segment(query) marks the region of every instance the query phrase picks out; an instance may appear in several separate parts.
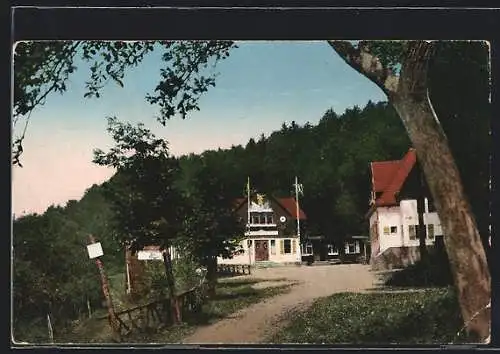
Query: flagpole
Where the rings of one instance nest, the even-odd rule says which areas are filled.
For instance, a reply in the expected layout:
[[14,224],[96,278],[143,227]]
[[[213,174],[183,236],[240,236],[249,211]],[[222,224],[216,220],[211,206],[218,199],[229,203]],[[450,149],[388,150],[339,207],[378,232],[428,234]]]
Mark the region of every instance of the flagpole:
[[250,223],[250,203],[251,205],[250,198],[250,179],[248,175],[247,180],[247,227],[249,227]]
[[299,210],[298,185],[298,178],[296,175],[295,180],[295,185],[296,203],[296,209],[297,227],[297,235],[299,239],[299,243],[300,241],[300,225]]
[[[251,201],[250,194],[250,178],[248,175],[247,180],[247,220],[246,231],[249,235],[250,227],[250,203],[251,205],[250,199]],[[247,238],[247,245],[249,257],[249,267],[251,264],[251,250],[252,248]],[[250,235],[246,236],[249,237],[249,236]]]

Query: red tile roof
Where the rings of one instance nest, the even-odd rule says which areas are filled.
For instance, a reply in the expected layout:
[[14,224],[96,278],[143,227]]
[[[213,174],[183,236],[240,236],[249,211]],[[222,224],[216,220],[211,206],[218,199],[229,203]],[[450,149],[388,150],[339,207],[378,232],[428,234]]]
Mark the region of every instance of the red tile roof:
[[[278,204],[279,204],[289,213],[292,218],[296,219],[296,205],[295,198],[291,197],[287,197],[289,198],[274,198]],[[239,208],[242,204],[246,202],[248,200],[245,198],[236,198],[235,201],[236,208]],[[303,220],[307,219],[306,215],[299,205],[299,220]]]
[[[277,200],[284,209],[290,214],[292,218],[296,219],[297,217],[297,205],[295,199],[296,198],[289,197],[287,198],[277,198]],[[299,205],[299,218],[300,220],[304,220],[307,218],[304,212],[303,211]]]
[[416,162],[416,155],[415,151],[412,147],[401,160],[395,161],[371,162],[372,182],[372,188],[374,193],[382,193],[380,197],[376,199],[375,204],[378,206],[388,206],[397,204],[396,197],[396,193],[399,192]]

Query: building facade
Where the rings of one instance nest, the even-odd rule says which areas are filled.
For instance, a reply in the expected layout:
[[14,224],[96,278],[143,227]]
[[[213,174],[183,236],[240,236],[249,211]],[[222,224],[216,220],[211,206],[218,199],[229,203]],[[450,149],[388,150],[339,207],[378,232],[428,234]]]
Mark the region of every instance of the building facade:
[[300,230],[304,230],[304,224],[307,218],[302,209],[298,208],[295,198],[280,198],[268,197],[262,194],[256,194],[249,199],[241,198],[236,201],[236,211],[246,223],[246,231],[243,239],[240,244],[241,252],[234,254],[232,258],[226,258],[218,257],[218,264],[247,264],[272,263],[283,264],[300,263],[302,259],[301,254],[301,245],[298,226],[299,223]]
[[[392,161],[372,162],[370,166],[372,181],[372,188],[370,202],[370,208],[368,214],[370,229],[371,252],[370,263],[374,269],[387,269],[403,267],[414,263],[420,258],[418,230],[419,226],[419,212],[423,213],[424,226],[426,230],[426,245],[431,248],[435,243],[436,239],[443,236],[440,220],[434,208],[421,173],[417,165],[415,149],[410,149],[406,155],[400,160]],[[417,205],[417,198],[424,199],[424,210],[418,211]]]
[[353,262],[357,263],[362,262],[369,257],[369,247],[368,243],[369,237],[365,236],[353,236],[347,237],[341,242],[328,238],[322,235],[314,235],[310,236],[306,235],[303,239],[301,246],[302,261],[309,264],[321,262],[334,263],[346,263]]

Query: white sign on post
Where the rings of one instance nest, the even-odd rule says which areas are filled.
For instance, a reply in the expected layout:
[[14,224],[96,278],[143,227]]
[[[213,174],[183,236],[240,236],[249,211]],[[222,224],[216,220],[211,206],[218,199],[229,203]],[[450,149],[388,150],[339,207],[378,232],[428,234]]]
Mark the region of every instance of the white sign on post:
[[161,251],[157,250],[141,250],[139,251],[138,252],[138,260],[163,260],[163,255]]
[[96,242],[98,243],[95,243],[87,245],[88,252],[89,254],[89,258],[92,259],[99,257],[103,255],[103,252],[102,247],[100,242]]

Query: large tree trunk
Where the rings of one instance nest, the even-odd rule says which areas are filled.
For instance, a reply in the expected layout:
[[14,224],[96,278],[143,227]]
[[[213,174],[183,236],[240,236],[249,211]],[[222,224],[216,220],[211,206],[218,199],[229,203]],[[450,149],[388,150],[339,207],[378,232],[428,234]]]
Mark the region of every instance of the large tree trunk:
[[178,298],[176,295],[175,279],[173,274],[173,270],[171,260],[169,249],[167,246],[163,252],[164,261],[167,283],[168,283],[169,295],[171,304],[173,320],[173,323],[176,324],[181,323],[182,319]]
[[409,41],[403,54],[401,71],[398,77],[394,69],[386,67],[378,57],[371,53],[369,42],[361,42],[357,48],[347,41],[329,41],[331,46],[353,68],[374,82],[385,92],[401,118],[417,154],[418,161],[424,173],[441,221],[444,233],[444,241],[458,294],[462,316],[469,333],[475,334],[483,341],[489,338],[490,324],[491,281],[485,253],[471,209],[464,192],[461,180],[444,132],[430,102],[428,91],[427,69],[434,45],[425,41]]
[[207,294],[210,298],[214,298],[216,294],[217,276],[217,258],[215,257],[211,257],[208,259],[207,266],[207,272],[208,290],[208,294]]
[[432,44],[424,42],[417,42],[412,44],[411,48],[403,66],[397,92],[389,98],[403,122],[415,149],[419,163],[426,177],[429,188],[436,205],[445,236],[444,240],[459,297],[462,315],[468,330],[483,339],[488,338],[490,331],[490,312],[486,307],[491,301],[491,281],[485,253],[472,211],[464,192],[460,176],[445,135],[432,107],[428,94],[427,81],[427,65]]

